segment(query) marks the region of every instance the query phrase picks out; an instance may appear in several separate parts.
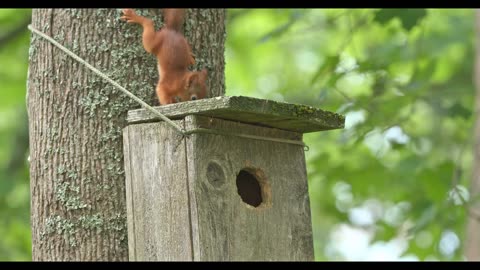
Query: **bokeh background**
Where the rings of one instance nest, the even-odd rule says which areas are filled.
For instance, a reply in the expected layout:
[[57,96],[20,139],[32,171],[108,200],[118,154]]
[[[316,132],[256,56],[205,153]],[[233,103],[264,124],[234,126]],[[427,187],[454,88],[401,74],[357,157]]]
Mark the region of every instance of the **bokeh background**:
[[[346,129],[304,135],[310,150],[306,152],[316,260],[464,260],[464,240],[468,236],[465,229],[469,205],[474,201],[469,191],[473,162],[473,130],[475,89],[472,82],[475,51],[474,10],[456,9],[228,9],[226,56],[226,95],[241,95],[310,105],[346,115]],[[0,260],[31,260],[28,160],[28,133],[25,100],[30,32],[26,29],[32,11],[28,9],[0,9]]]

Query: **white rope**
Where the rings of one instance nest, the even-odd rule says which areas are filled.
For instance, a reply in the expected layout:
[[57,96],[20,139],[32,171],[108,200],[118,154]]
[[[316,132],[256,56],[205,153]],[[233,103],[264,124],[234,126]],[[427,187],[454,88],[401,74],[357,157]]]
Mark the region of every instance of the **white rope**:
[[103,73],[69,50],[57,42],[52,38],[34,28],[30,25],[28,25],[28,29],[34,33],[44,38],[76,60],[84,65],[96,74],[104,79],[120,90],[138,103],[143,107],[162,119],[173,127],[182,134],[185,135],[185,133],[183,129],[163,114],[159,112],[136,96],[114,81],[107,76]]

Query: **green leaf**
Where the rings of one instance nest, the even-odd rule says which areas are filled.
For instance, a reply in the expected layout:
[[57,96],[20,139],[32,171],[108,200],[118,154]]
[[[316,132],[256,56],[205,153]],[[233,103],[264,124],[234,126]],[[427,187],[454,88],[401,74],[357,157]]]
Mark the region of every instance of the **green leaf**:
[[438,207],[434,204],[430,204],[430,206],[424,210],[421,216],[417,221],[413,227],[408,230],[408,234],[413,234],[418,232],[425,228],[427,226],[434,220],[438,213]]
[[263,43],[273,38],[279,37],[289,30],[303,15],[305,13],[300,10],[293,10],[290,15],[290,17],[288,21],[269,32],[265,34],[260,38],[259,37],[258,43]]
[[377,11],[375,15],[374,20],[381,24],[387,24],[391,19],[395,18],[399,18],[402,23],[403,27],[408,31],[412,29],[421,19],[425,17],[427,13],[425,9],[382,9]]
[[446,161],[439,164],[433,169],[426,169],[419,173],[418,179],[423,187],[425,197],[435,202],[440,203],[444,202],[447,198],[447,192],[451,186],[452,176],[454,165],[451,161]]
[[464,119],[467,119],[471,117],[472,113],[472,111],[463,106],[461,103],[457,102],[447,108],[447,111],[450,116],[458,116]]
[[374,241],[388,241],[396,236],[397,232],[397,228],[388,225],[383,222],[379,222],[381,223],[377,224],[377,233],[375,234]]
[[337,66],[340,60],[339,54],[334,56],[328,56],[324,62],[319,68],[312,78],[310,84],[314,84],[321,76],[324,76],[329,74],[333,72]]

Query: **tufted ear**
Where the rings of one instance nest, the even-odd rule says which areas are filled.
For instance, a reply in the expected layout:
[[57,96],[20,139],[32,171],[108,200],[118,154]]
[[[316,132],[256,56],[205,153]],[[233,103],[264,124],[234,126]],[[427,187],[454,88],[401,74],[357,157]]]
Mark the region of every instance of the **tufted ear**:
[[187,77],[186,88],[190,88],[192,84],[195,80],[198,80],[198,74],[194,72],[190,73]]

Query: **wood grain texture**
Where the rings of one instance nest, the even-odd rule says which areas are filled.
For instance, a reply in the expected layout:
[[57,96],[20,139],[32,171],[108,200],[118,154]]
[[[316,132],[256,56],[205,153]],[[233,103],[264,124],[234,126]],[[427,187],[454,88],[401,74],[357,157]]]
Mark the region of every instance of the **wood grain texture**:
[[[165,122],[128,126],[124,131],[124,145],[126,176],[126,183],[127,215],[129,230],[129,261],[192,261],[192,256],[187,180],[185,149],[185,143],[181,136],[174,130],[168,127]],[[183,121],[175,121],[179,124],[183,126]]]
[[[187,149],[193,238],[195,260],[204,261],[243,261],[247,260],[274,261],[308,261],[314,259],[310,209],[304,154],[302,146],[209,134],[194,134],[187,139]],[[234,133],[238,132],[261,136],[301,140],[301,134],[297,133],[198,116],[186,116],[186,128],[210,128],[228,131]],[[262,171],[271,193],[263,196],[264,202],[256,208],[244,203],[237,192],[236,177],[243,168],[258,169]],[[217,173],[220,184],[213,184],[209,170],[213,164],[218,164],[222,171]]]
[[[206,261],[243,261],[248,260],[271,261],[308,261],[314,259],[309,199],[303,146],[243,138],[234,136],[207,134],[193,134],[182,140],[178,133],[163,122],[129,125],[124,132],[128,224],[129,234],[129,252],[131,260],[183,260]],[[191,115],[185,118],[186,130],[204,128],[251,135],[302,141],[302,134],[288,131],[245,124],[202,116]],[[256,208],[243,202],[237,191],[236,177],[242,169],[248,169],[259,177],[262,188],[263,203]]]
[[[179,119],[189,115],[198,115],[209,116],[221,119],[229,120],[292,131],[304,133],[334,129],[343,128],[345,119],[342,115],[305,105],[287,103],[241,96],[219,97],[179,103],[155,107],[158,111],[173,119]],[[158,121],[156,117],[144,109],[130,110],[127,119],[130,124],[135,123]]]

